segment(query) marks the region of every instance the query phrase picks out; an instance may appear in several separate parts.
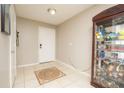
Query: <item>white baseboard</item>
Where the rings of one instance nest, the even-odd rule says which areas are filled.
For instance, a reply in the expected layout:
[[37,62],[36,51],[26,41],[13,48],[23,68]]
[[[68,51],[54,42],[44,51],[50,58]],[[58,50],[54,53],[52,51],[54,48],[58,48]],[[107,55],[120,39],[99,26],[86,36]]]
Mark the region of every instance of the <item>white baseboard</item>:
[[40,64],[41,63],[31,63],[33,64],[28,64],[22,65],[18,65],[17,68],[28,67],[28,66],[32,66]]
[[57,59],[56,62],[61,63],[59,64],[65,65],[65,66],[74,70],[76,69],[72,66],[64,62]]
[[[18,65],[17,64],[17,68],[25,67],[37,65],[39,64],[51,62],[51,61],[47,61],[45,62],[40,62],[42,63],[39,62],[30,64]],[[52,61],[56,61],[57,60],[52,60]]]
[[56,60],[57,62],[71,69],[83,74],[89,77],[90,77],[90,74],[89,74],[85,72],[83,72],[78,69],[77,69],[70,65],[64,62],[57,59]]

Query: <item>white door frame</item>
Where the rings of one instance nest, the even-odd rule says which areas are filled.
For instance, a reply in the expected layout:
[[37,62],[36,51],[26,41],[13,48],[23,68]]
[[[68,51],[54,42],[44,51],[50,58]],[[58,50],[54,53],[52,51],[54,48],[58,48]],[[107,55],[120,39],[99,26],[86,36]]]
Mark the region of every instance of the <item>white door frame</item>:
[[12,4],[10,7],[11,12],[10,15],[11,21],[10,19],[11,24],[10,28],[11,27],[10,31],[11,29],[10,42],[10,65],[9,63],[10,67],[9,65],[10,72],[9,75],[10,73],[9,77],[10,76],[9,80],[10,82],[10,88],[12,88],[16,77],[16,15],[14,10],[14,6]]

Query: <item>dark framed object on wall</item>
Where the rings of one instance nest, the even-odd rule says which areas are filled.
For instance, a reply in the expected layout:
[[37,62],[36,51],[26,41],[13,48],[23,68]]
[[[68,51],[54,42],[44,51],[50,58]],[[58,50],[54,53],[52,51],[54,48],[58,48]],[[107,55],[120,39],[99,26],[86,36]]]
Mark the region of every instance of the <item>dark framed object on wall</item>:
[[6,33],[4,34],[10,35],[11,34],[10,25],[11,25],[10,22],[10,4],[2,4],[0,5],[1,9],[1,32]]
[[95,86],[93,87],[106,88],[124,88],[124,4],[119,4],[100,13],[93,17],[93,35],[92,52],[92,62],[91,79],[91,85]]

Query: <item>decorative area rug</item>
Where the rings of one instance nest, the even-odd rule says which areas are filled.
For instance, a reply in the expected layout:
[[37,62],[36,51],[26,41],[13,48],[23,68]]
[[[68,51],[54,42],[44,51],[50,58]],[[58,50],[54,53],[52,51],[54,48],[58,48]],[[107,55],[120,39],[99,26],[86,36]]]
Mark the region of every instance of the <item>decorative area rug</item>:
[[42,69],[37,71],[35,71],[35,76],[36,74],[37,80],[38,80],[40,85],[44,84],[51,81],[64,76],[66,75],[61,71],[55,67],[51,67],[51,68]]

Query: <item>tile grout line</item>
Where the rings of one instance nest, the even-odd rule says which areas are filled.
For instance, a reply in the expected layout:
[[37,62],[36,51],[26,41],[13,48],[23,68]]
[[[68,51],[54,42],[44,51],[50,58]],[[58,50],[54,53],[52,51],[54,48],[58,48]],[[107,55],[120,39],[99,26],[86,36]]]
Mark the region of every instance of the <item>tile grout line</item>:
[[24,66],[23,68],[23,78],[24,84],[24,88],[26,88],[25,85],[25,75]]

